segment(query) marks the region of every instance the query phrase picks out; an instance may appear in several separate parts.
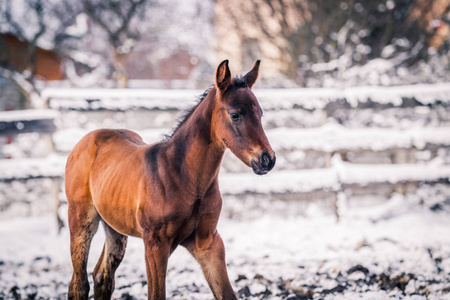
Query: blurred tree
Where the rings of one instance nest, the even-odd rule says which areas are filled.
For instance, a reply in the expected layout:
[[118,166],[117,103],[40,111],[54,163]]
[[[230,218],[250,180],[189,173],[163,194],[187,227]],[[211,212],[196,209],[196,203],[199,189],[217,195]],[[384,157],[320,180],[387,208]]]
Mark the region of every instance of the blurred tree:
[[125,71],[125,62],[126,56],[133,48],[140,36],[140,32],[136,27],[136,21],[143,19],[145,15],[146,5],[151,1],[147,0],[84,0],[82,1],[84,11],[91,19],[96,24],[100,26],[107,34],[108,41],[112,47],[113,53],[113,63],[116,73],[116,78],[122,87],[127,87],[127,79]]
[[[84,0],[80,1],[66,0],[53,1],[33,0],[6,0],[0,3],[0,33],[11,33],[24,41],[32,42],[40,47],[58,52],[64,59],[64,74],[75,86],[89,86],[99,83],[106,85],[112,84],[101,79],[114,78],[117,85],[127,86],[127,76],[139,74],[137,78],[160,78],[162,71],[170,79],[176,71],[184,76],[190,76],[194,67],[206,65],[202,59],[209,54],[207,50],[213,47],[213,0],[187,0],[180,3],[174,0],[167,1],[155,0]],[[173,71],[163,67],[160,62],[178,57],[180,51],[186,54],[187,68],[174,66]],[[23,74],[31,74],[28,70]]]
[[28,64],[27,69],[29,78],[34,77],[36,66],[36,55],[37,43],[47,29],[47,27],[44,21],[45,7],[41,0],[27,0],[26,3],[27,7],[26,8],[30,15],[30,19],[34,18],[36,27],[32,30],[28,30],[15,20],[11,10],[12,9],[11,0],[6,0],[0,8],[0,12],[7,24],[9,24],[10,30],[9,32],[19,38],[29,42],[31,46],[28,50]]
[[[26,0],[23,4],[23,13],[19,16],[13,10],[13,6],[10,0],[6,0],[0,4],[0,19],[3,20],[0,24],[0,32],[7,32],[11,34],[0,36],[0,75],[10,79],[21,91],[31,105],[39,106],[40,101],[39,93],[36,89],[33,84],[34,77],[37,73],[37,52],[43,50],[38,48],[38,42],[46,32],[48,28],[45,20],[45,16],[47,8],[42,0]],[[27,14],[27,23],[23,23],[23,16]],[[28,26],[31,22],[34,26]]]
[[[284,67],[283,72],[289,77],[304,85],[306,78],[311,77],[311,72],[337,72],[338,76],[346,69],[354,65],[363,64],[369,60],[386,55],[386,46],[394,44],[394,51],[408,52],[402,64],[408,65],[425,58],[434,32],[428,27],[431,20],[444,20],[450,6],[450,0],[373,0],[367,1],[345,0],[340,1],[328,0],[253,0],[251,1],[221,1],[240,35],[242,41],[255,37],[270,43],[280,50],[280,61]],[[441,38],[440,48],[444,43]],[[255,30],[261,34],[255,34]]]

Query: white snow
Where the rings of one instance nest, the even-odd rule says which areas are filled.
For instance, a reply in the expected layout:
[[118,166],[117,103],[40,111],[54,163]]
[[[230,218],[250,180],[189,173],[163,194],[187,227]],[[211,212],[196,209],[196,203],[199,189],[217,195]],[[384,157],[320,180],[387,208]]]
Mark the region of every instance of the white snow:
[[59,116],[59,112],[54,110],[48,109],[29,109],[27,110],[1,111],[0,112],[0,122],[28,121],[39,120],[54,120]]
[[276,109],[290,109],[298,106],[307,109],[323,109],[327,104],[336,100],[343,96],[342,92],[340,90],[331,88],[306,88],[304,89],[255,89],[254,93],[257,97],[261,105],[265,110]]
[[[88,89],[56,88],[47,88],[42,91],[42,97],[46,99],[51,99],[50,104],[53,109],[61,109],[68,107],[75,109],[97,109],[101,108],[108,109],[119,109],[126,110],[132,108],[163,109],[170,110],[176,109],[183,110],[192,104],[197,95],[201,94],[201,91],[195,90],[184,90],[132,89],[98,89],[94,88]],[[78,101],[89,99],[91,104],[85,101]]]
[[219,179],[219,183],[220,189],[223,194],[233,194],[231,195],[250,193],[268,194],[273,193],[282,193],[311,192],[317,190],[334,190],[338,189],[339,185],[335,170],[329,168],[325,169],[300,170],[292,171],[275,171],[263,176],[257,176],[250,171],[247,173],[232,173],[220,174]]
[[11,159],[4,159],[0,160],[0,181],[25,179],[47,177],[62,177],[64,173],[66,157],[57,155],[51,155],[45,158],[33,158]]
[[274,193],[303,193],[317,191],[335,191],[339,190],[344,186],[350,185],[367,186],[379,183],[388,183],[392,184],[410,182],[433,182],[443,180],[448,182],[450,178],[450,166],[430,164],[426,165],[414,164],[354,164],[343,162],[335,155],[332,160],[333,164],[331,168],[312,169],[300,170],[287,170],[273,171],[266,175],[256,177],[252,172],[235,174],[236,173],[221,173],[219,177],[219,184],[222,193],[234,195],[249,193],[267,194]]
[[417,182],[432,182],[442,180],[449,182],[450,177],[450,166],[446,165],[441,166],[437,165],[403,164],[386,165],[382,164],[363,165],[365,164],[353,164],[341,162],[344,165],[338,169],[339,180],[344,184],[356,184],[362,186],[378,183],[388,183]]
[[[343,89],[331,88],[276,89],[255,89],[254,92],[265,110],[291,109],[297,107],[308,109],[322,109],[328,104],[340,99],[345,100],[354,107],[369,100],[384,105],[391,104],[396,107],[402,104],[402,98],[413,98],[423,105],[429,105],[441,100],[444,104],[450,101],[450,83],[439,83],[437,84],[420,84],[414,85],[377,87],[371,86],[351,87]],[[124,109],[136,108],[183,109],[192,104],[196,96],[203,92],[196,90],[130,89],[100,89],[96,88],[86,89],[58,88],[47,88],[42,91],[42,99],[50,99],[51,108],[60,109],[68,108],[75,109]],[[74,101],[83,99],[102,100],[97,102],[93,102],[90,107],[88,102]]]
[[386,87],[365,86],[353,87],[345,89],[345,95],[349,103],[355,106],[359,102],[364,102],[370,99],[371,101],[383,104],[392,104],[396,107],[402,103],[402,97],[413,98],[425,105],[435,103],[437,99],[447,103],[450,99],[450,83],[440,83],[438,84],[420,84],[404,86],[384,86]]
[[75,24],[72,25],[66,28],[65,33],[76,37],[80,37],[87,33],[89,29],[88,22],[89,24],[89,19],[87,15],[85,13],[81,13],[77,15],[75,20]]
[[342,150],[365,150],[380,151],[390,149],[415,147],[419,149],[423,148],[428,144],[433,144],[443,146],[450,146],[450,128],[446,127],[434,127],[412,128],[405,130],[401,130],[389,128],[347,128],[337,124],[330,123],[320,127],[296,129],[281,127],[265,131],[270,140],[278,149],[291,150],[314,150],[328,152],[332,152]]
[[[417,196],[397,196],[393,200],[395,205],[404,207],[396,217],[382,218],[389,211],[382,208],[396,208],[389,202],[375,207],[350,209],[340,222],[330,215],[298,216],[287,217],[268,211],[256,218],[237,220],[222,217],[217,228],[224,241],[227,253],[228,271],[233,287],[237,291],[247,284],[252,293],[263,292],[267,286],[274,292],[265,299],[287,299],[277,295],[277,285],[287,279],[293,288],[308,289],[304,286],[318,285],[324,289],[330,289],[336,286],[339,276],[351,285],[343,294],[329,294],[323,299],[414,299],[405,296],[398,288],[388,291],[380,289],[377,284],[370,286],[364,283],[358,289],[357,280],[366,277],[360,273],[346,274],[351,267],[362,265],[372,274],[381,274],[388,271],[394,274],[414,274],[410,289],[417,290],[419,285],[426,285],[430,294],[416,299],[445,299],[442,289],[447,287],[450,262],[450,220],[446,213],[435,213],[420,207]],[[35,284],[38,288],[38,296],[46,298],[60,297],[66,293],[71,274],[68,230],[64,229],[60,235],[56,234],[52,215],[44,215],[39,217],[8,220],[0,220],[0,257],[3,262],[0,266],[0,288],[16,284],[22,291],[26,285]],[[167,279],[167,299],[211,299],[212,295],[197,263],[184,249],[177,249],[169,260]],[[125,258],[116,274],[116,289],[112,298],[119,299],[125,292],[139,299],[146,299],[146,286],[141,283],[146,278],[143,247],[141,239],[130,238]],[[101,252],[104,236],[101,228],[92,245],[87,271],[91,273]],[[434,259],[430,258],[428,251],[441,259],[442,272],[437,272]],[[236,282],[239,276],[245,278]],[[379,220],[373,224],[372,218]]]

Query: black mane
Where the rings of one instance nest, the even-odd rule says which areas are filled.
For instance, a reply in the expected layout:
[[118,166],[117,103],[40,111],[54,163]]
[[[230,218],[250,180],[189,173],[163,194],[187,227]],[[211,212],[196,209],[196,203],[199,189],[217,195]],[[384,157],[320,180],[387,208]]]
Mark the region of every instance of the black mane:
[[209,87],[199,96],[197,98],[196,104],[192,107],[186,110],[180,118],[178,119],[176,127],[172,130],[171,134],[165,135],[164,136],[163,141],[170,141],[173,136],[178,129],[187,119],[202,101],[206,98],[208,94],[214,86],[215,85],[213,85]]

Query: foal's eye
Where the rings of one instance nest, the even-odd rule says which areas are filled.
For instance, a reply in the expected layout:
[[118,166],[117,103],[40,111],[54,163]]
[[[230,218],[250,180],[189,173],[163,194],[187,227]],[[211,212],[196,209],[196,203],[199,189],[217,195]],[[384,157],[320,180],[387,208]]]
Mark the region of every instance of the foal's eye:
[[233,122],[237,122],[240,118],[240,115],[237,113],[230,113],[229,115]]

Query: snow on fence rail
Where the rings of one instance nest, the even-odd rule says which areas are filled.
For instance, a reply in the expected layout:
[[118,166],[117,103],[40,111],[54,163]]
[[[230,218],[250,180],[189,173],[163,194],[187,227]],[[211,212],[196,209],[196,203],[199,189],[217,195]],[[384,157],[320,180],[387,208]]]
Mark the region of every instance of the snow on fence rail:
[[[423,84],[403,86],[379,87],[354,87],[342,89],[330,88],[265,89],[255,89],[254,92],[266,110],[301,108],[309,110],[322,109],[333,103],[351,107],[366,106],[370,103],[381,106],[394,107],[401,107],[412,101],[417,105],[430,105],[439,104],[450,105],[450,83],[441,83],[439,84]],[[118,110],[141,109],[180,110],[192,105],[197,96],[204,92],[199,90],[128,89],[81,89],[59,88],[47,88],[42,93],[43,98],[49,102],[49,107],[58,110]]]
[[10,159],[6,159],[0,160],[0,182],[6,182],[24,180],[46,178],[61,178],[63,177],[66,161],[66,157],[55,155],[51,155],[45,158],[32,158]]
[[406,129],[406,130],[387,128],[347,128],[338,124],[326,124],[320,127],[296,129],[290,128],[277,128],[266,131],[269,139],[276,149],[274,150],[311,150],[331,153],[348,150],[356,151],[361,150],[380,151],[392,149],[402,149],[414,147],[418,149],[422,149],[429,145],[446,146],[450,146],[450,127],[423,127]]
[[[450,127],[426,127],[406,129],[406,130],[386,128],[347,128],[338,124],[326,124],[322,126],[314,128],[278,128],[266,130],[266,133],[275,151],[286,150],[284,151],[300,150],[305,151],[310,150],[330,153],[344,151],[358,151],[362,150],[371,151],[380,151],[394,149],[405,149],[413,147],[417,149],[423,149],[428,145],[435,145],[439,147],[450,147]],[[62,130],[55,132],[53,136],[56,150],[62,152],[70,152],[75,145],[88,131],[80,128]],[[153,143],[161,140],[165,134],[169,134],[172,130],[168,128],[155,128],[136,131],[146,143]]]
[[0,135],[19,134],[17,133],[33,132],[52,133],[57,129],[54,124],[54,120],[60,115],[58,111],[48,109],[42,110],[37,109],[33,110],[0,111]]
[[[340,105],[353,107],[366,106],[370,102],[379,106],[396,107],[400,107],[411,101],[415,101],[419,105],[432,105],[438,103],[449,105],[450,101],[450,83],[443,83],[441,84],[424,84],[401,86],[373,86],[351,87],[343,89],[329,88],[313,88],[291,89],[255,89],[255,94],[266,109],[282,109],[301,108],[310,110],[321,109],[325,109],[329,104],[340,102]],[[278,98],[278,102],[273,100]]]
[[422,183],[426,183],[441,182],[450,183],[450,166],[446,165],[424,164],[425,165],[413,164],[354,164],[343,162],[335,156],[331,168],[327,168],[303,170],[294,170],[274,171],[264,176],[256,176],[252,173],[235,174],[231,173],[224,174],[220,174],[219,181],[221,192],[228,195],[236,195],[248,193],[263,194],[304,193],[308,193],[317,191],[336,192],[352,186],[367,186],[381,184]]
[[142,89],[81,89],[59,88],[48,88],[42,91],[43,98],[47,100],[50,108],[60,110],[78,110],[82,111],[89,110],[114,110],[123,111],[133,109],[162,110],[182,110],[187,108],[202,92],[198,90]]

